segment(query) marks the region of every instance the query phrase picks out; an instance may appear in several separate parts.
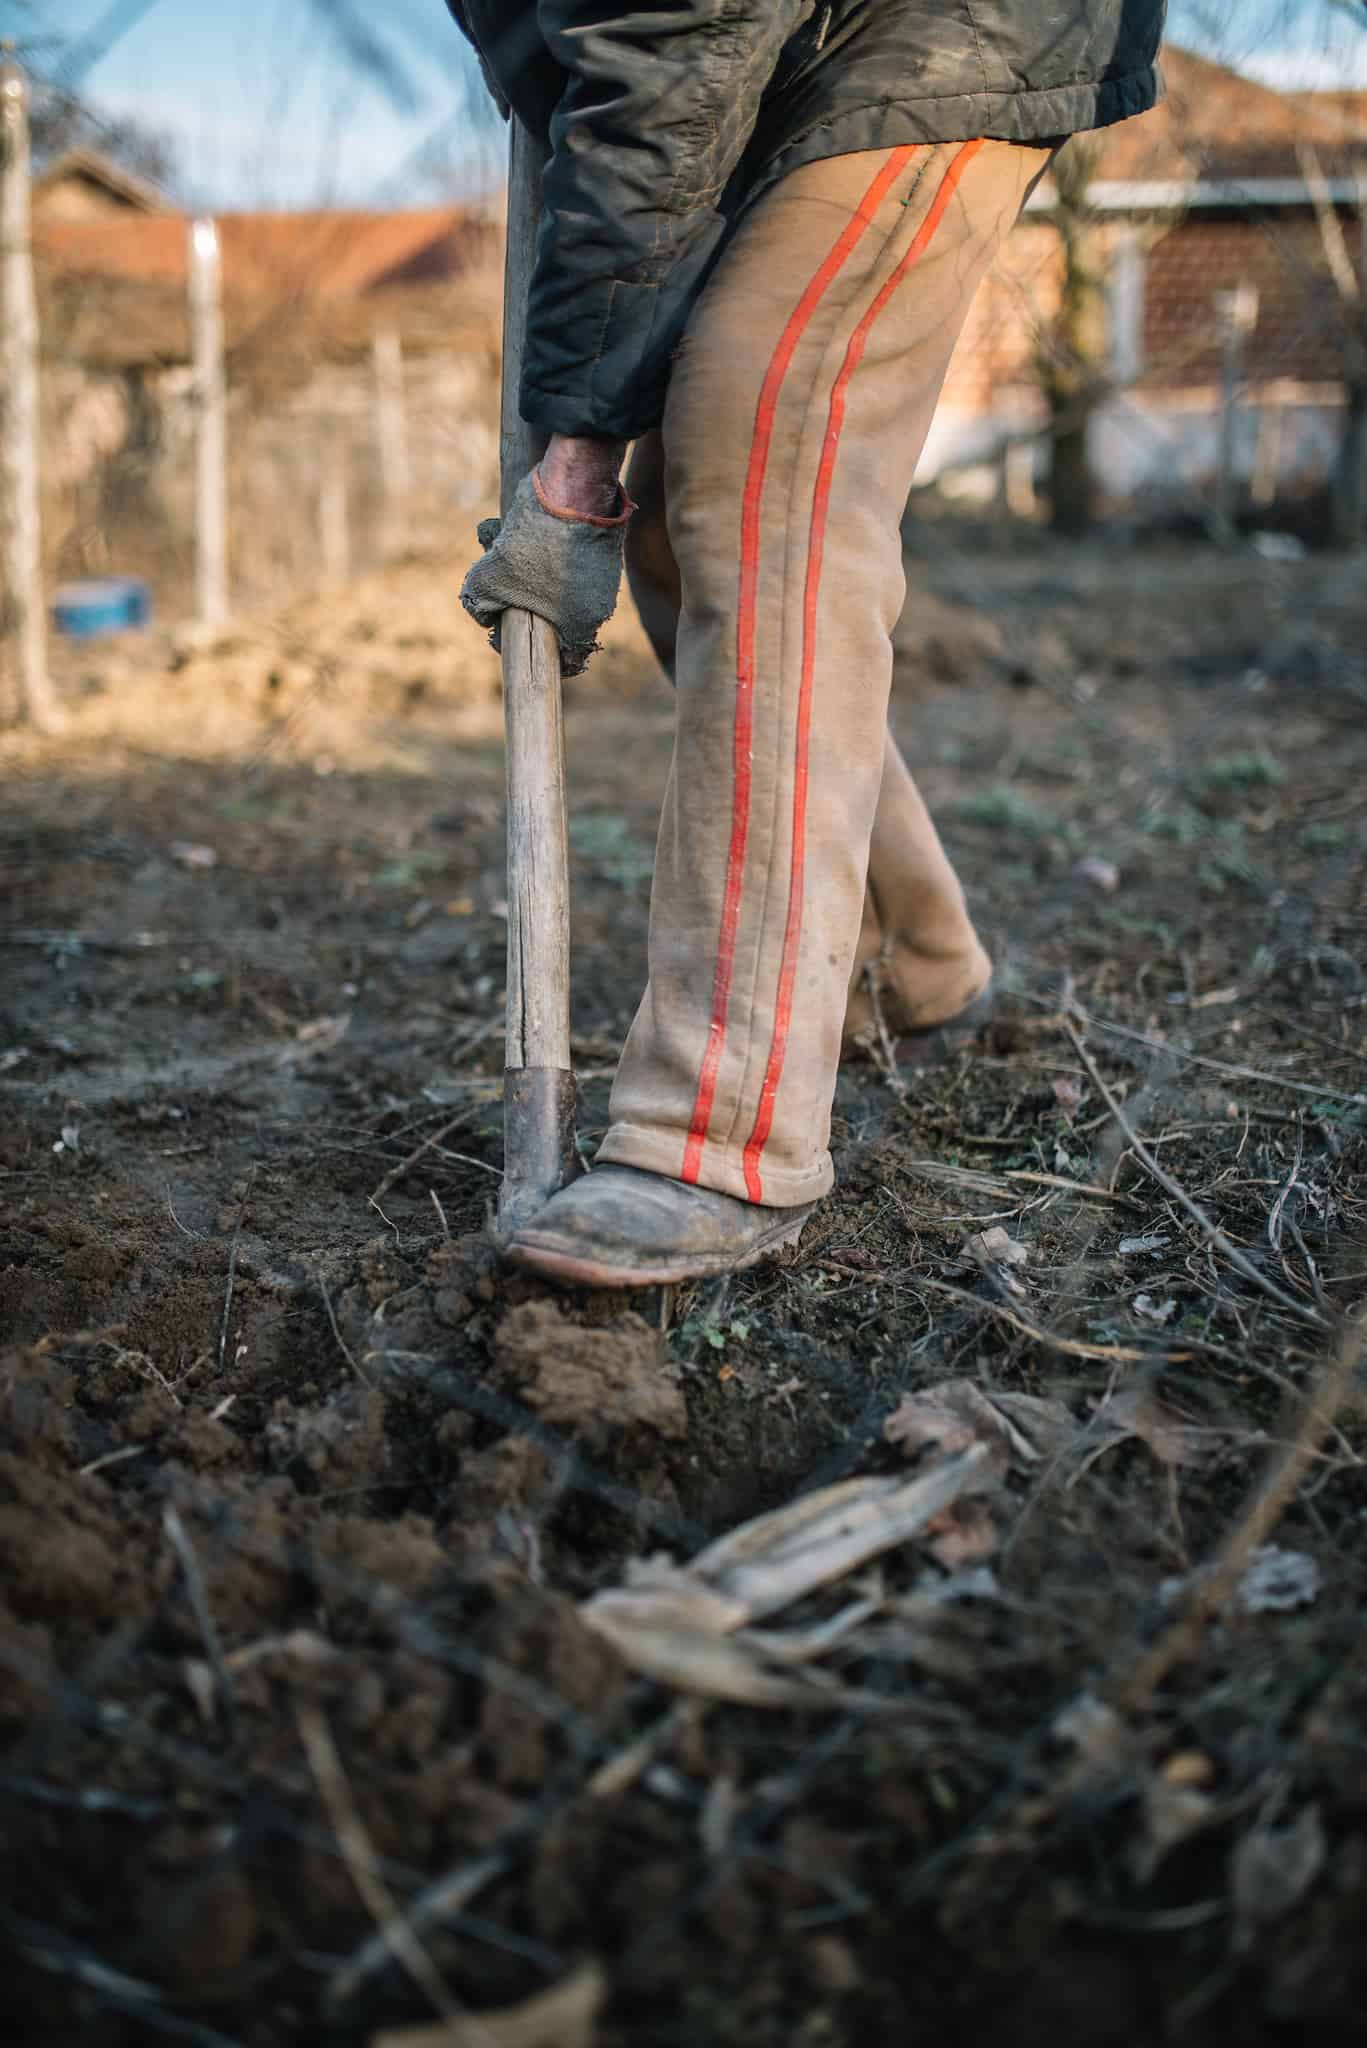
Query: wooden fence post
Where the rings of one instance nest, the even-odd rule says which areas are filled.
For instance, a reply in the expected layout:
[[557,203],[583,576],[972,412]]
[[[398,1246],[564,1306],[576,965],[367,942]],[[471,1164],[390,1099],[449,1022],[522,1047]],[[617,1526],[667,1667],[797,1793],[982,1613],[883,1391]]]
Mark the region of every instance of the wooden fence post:
[[1235,541],[1239,486],[1237,467],[1237,432],[1244,372],[1245,342],[1256,325],[1259,301],[1256,289],[1244,284],[1218,294],[1217,305],[1223,343],[1221,404],[1214,503],[1211,518],[1211,534],[1220,546],[1229,546]]
[[220,628],[228,619],[226,387],[225,383],[220,247],[217,227],[211,219],[197,218],[190,229],[190,306],[197,431],[196,521],[196,608],[199,625],[210,630]]
[[381,492],[380,550],[387,559],[401,552],[407,537],[407,515],[411,476],[403,381],[403,364],[400,338],[396,329],[377,330],[373,339],[373,363],[375,390],[375,423]]
[[4,568],[15,661],[17,717],[42,730],[55,730],[62,722],[47,668],[47,638],[42,586],[40,467],[39,338],[31,248],[30,159],[27,82],[7,43],[0,66],[0,324],[0,387],[3,391],[4,428],[0,438],[0,524],[4,531]]

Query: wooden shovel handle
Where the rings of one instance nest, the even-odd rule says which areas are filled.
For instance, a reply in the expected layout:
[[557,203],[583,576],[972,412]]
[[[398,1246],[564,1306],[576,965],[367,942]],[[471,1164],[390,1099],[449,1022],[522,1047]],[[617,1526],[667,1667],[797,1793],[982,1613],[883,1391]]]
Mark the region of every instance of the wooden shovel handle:
[[[500,1232],[507,1237],[579,1170],[574,1138],[574,1078],[571,1070],[567,810],[560,660],[556,634],[542,619],[511,609],[502,620],[507,786],[507,1030],[505,1064],[505,1169],[499,1208]],[[517,482],[540,458],[545,442],[520,416],[518,406],[528,293],[541,208],[541,177],[546,151],[514,119],[510,145],[500,444],[501,497],[504,513]]]

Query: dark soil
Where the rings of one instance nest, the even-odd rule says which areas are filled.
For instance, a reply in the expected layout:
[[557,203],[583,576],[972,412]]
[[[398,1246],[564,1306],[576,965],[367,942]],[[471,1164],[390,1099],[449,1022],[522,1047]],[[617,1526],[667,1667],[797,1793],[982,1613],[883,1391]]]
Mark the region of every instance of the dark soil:
[[[0,942],[0,1939],[7,1945],[6,2039],[38,2043],[350,2043],[433,2012],[400,1962],[344,1974],[376,1925],[355,1881],[354,1842],[404,1909],[452,1869],[490,1859],[421,1940],[454,2001],[478,2011],[517,2003],[593,1959],[607,1974],[601,2045],[1291,2041],[1361,2028],[1367,1900],[1367,1432],[1358,1382],[1274,1536],[1319,1572],[1304,1605],[1220,1614],[1158,1688],[1119,1715],[1098,1703],[1173,1612],[1161,1589],[1213,1555],[1256,1488],[1367,1283],[1367,604],[1358,567],[1151,548],[1074,550],[933,526],[921,538],[895,717],[995,947],[1005,999],[974,1052],[902,1088],[880,1049],[847,1064],[836,1105],[839,1188],[796,1252],[727,1284],[619,1299],[548,1291],[501,1271],[486,1233],[500,1155],[501,763],[497,735],[434,685],[330,697],[324,739],[223,686],[210,745],[151,657],[120,657],[126,713],[84,656],[70,734],[9,749]],[[821,1619],[861,1592],[882,1605],[845,1654],[843,1676],[896,1709],[801,1714],[714,1705],[680,1713],[585,1626],[578,1603],[645,1554],[676,1555],[812,1486],[901,1463],[882,1426],[903,1395],[962,1377],[1065,1401],[1079,1445],[1001,1492],[984,1518],[991,1576],[965,1583],[915,1546],[784,1619]],[[619,647],[612,687],[571,707],[577,1030],[586,1148],[603,1128],[611,1069],[641,983],[654,820],[668,757],[669,695]],[[1136,1130],[1284,1302],[1239,1272],[1134,1156],[1067,1034],[1065,1007]],[[1030,1255],[1009,1270],[964,1248],[997,1224]],[[1138,1422],[1104,1449],[1088,1421],[1108,1393]],[[600,1769],[653,1728],[656,1749],[635,1771]],[[192,665],[208,716],[216,668]]]

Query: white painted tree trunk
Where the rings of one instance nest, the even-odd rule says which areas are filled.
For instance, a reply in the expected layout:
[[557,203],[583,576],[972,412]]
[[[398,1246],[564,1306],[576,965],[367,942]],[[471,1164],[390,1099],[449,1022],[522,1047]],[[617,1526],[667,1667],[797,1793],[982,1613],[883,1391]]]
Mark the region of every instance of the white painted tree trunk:
[[224,359],[220,243],[215,222],[200,217],[190,229],[190,308],[197,430],[196,517],[196,608],[199,625],[211,631],[220,628],[228,620],[226,385]]
[[3,398],[3,430],[0,434],[0,524],[4,538],[4,576],[15,681],[13,708],[19,720],[45,730],[55,729],[61,721],[47,666],[47,634],[42,584],[40,485],[39,339],[30,236],[30,162],[27,82],[19,67],[7,53],[0,68],[0,390]]

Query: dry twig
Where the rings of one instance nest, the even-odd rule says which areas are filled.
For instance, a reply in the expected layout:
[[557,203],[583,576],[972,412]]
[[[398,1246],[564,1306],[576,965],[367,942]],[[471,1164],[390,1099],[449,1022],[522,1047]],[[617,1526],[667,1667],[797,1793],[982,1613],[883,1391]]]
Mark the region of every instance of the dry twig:
[[[446,1137],[468,1120],[472,1112],[472,1106],[468,1105],[422,1140],[420,1144],[401,1161],[389,1170],[368,1198],[369,1202],[375,1205],[434,1148],[441,1146]],[[500,1169],[490,1167],[488,1162],[465,1158],[462,1154],[451,1154],[450,1157],[479,1167],[486,1172],[499,1173]]]
[[1135,1156],[1154,1181],[1185,1211],[1215,1250],[1246,1279],[1282,1309],[1317,1328],[1323,1328],[1323,1316],[1294,1299],[1272,1281],[1214,1223],[1174,1177],[1165,1170],[1138,1135],[1117,1098],[1107,1084],[1071,1021],[1064,1019],[1064,1029]]
[[588,2048],[595,2034],[597,2019],[607,1993],[607,1980],[600,1964],[589,1960],[555,1985],[511,2007],[469,2015],[454,2026],[384,2029],[372,2037],[371,2048]]
[[[1155,1054],[1205,1068],[1233,1079],[1240,1079],[1313,1096],[1317,1099],[1367,1107],[1367,1096],[1360,1092],[1339,1091],[1314,1083],[1302,1082],[1288,1077],[1190,1052],[1146,1034],[1093,1015],[1074,1006],[1074,1013],[1083,1025],[1143,1046]],[[1040,1020],[1046,1024],[1059,1021],[1068,1029],[1068,1018],[1059,1017]]]
[[905,1101],[909,1092],[908,1084],[899,1072],[882,1005],[878,977],[878,967],[882,962],[870,962],[866,967],[864,973],[881,1056],[877,1061],[889,1089],[899,1101]]
[[[424,1933],[461,1913],[479,1891],[502,1874],[511,1864],[510,1852],[496,1850],[469,1860],[446,1872],[418,1892],[399,1919],[404,1932],[416,1944]],[[329,2011],[335,2011],[350,2000],[369,1978],[389,1963],[395,1955],[391,1921],[380,1919],[378,1932],[366,1940],[332,1975],[323,1998]]]
[[385,1959],[396,1959],[448,2024],[454,2024],[461,2015],[433,1963],[380,1874],[378,1860],[355,1805],[328,1725],[317,1707],[297,1701],[296,1719],[313,1774],[336,1836],[340,1853],[360,1899],[376,1922]]
[[1006,1169],[1004,1175],[1005,1180],[1038,1185],[1074,1194],[1082,1198],[1118,1205],[1139,1212],[1143,1206],[1128,1197],[1094,1183],[1083,1183],[1054,1174],[1028,1169]]
[[1008,1323],[1023,1335],[1062,1354],[1088,1360],[1112,1363],[1179,1363],[1188,1361],[1192,1354],[1187,1350],[1162,1353],[1130,1346],[1092,1344],[1058,1335],[1039,1326],[1008,1306],[947,1282],[925,1275],[916,1275],[915,1287],[929,1287],[966,1305],[989,1313]]
[[1227,1604],[1254,1551],[1264,1544],[1294,1497],[1349,1392],[1367,1336],[1367,1319],[1359,1318],[1346,1327],[1336,1351],[1325,1362],[1312,1389],[1299,1429],[1283,1448],[1273,1468],[1224,1541],[1210,1567],[1196,1576],[1183,1611],[1111,1691],[1111,1703],[1121,1712],[1131,1716],[1145,1706],[1177,1665],[1189,1660],[1198,1649],[1209,1621]]
[[220,1373],[224,1370],[233,1290],[242,1230],[257,1169],[253,1165],[240,1202],[230,1248],[225,1296],[218,1345],[218,1365]]
[[178,1510],[169,1505],[163,1513],[163,1527],[181,1566],[187,1593],[217,1685],[230,1738],[234,1733],[236,1720],[236,1697],[233,1681],[193,1547]]
[[317,1276],[320,1292],[333,1336],[345,1360],[362,1384],[373,1391],[375,1383],[359,1364],[344,1338],[339,1327],[324,1278],[320,1270]]

